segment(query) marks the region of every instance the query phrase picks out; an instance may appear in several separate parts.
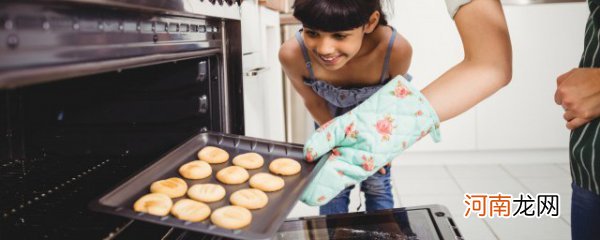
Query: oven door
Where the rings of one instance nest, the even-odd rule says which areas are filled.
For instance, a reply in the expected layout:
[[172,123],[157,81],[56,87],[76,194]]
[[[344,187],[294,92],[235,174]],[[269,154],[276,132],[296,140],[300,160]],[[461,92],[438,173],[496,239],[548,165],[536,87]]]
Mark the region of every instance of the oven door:
[[[440,205],[426,205],[404,208],[399,208],[369,212],[360,212],[322,216],[306,217],[286,220],[272,239],[277,240],[328,240],[343,239],[347,240],[378,239],[419,240],[462,240],[463,238],[447,208]],[[190,240],[195,239],[204,239],[216,240],[224,238],[182,230],[174,230],[166,239]],[[116,239],[127,239],[120,237]]]

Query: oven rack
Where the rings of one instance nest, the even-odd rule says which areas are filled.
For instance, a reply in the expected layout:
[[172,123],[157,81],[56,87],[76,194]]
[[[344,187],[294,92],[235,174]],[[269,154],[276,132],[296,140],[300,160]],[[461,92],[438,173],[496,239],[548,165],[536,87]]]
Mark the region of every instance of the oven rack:
[[[107,159],[95,160],[86,159],[80,162],[93,163],[60,183],[50,188],[46,191],[40,191],[36,194],[28,194],[21,204],[2,211],[1,225],[12,226],[1,234],[2,237],[8,237],[21,236],[27,239],[29,235],[34,238],[41,237],[55,239],[59,238],[66,239],[75,239],[100,238],[105,237],[110,230],[122,225],[127,220],[89,211],[87,207],[89,200],[94,198],[101,192],[111,187],[141,167],[144,162],[131,158],[118,158]],[[98,225],[93,222],[103,223]]]

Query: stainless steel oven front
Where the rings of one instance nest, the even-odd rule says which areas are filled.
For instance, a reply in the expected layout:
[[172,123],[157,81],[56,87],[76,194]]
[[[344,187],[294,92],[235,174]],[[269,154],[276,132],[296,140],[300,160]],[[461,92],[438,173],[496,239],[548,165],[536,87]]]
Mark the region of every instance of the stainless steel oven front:
[[192,136],[204,131],[244,134],[239,0],[189,0],[154,1],[148,0],[104,1],[100,0],[62,1],[40,1],[3,1],[0,5],[0,170],[0,239],[92,239],[120,237],[124,239],[159,239],[172,233],[172,228],[156,226],[89,211],[87,206],[89,202]]

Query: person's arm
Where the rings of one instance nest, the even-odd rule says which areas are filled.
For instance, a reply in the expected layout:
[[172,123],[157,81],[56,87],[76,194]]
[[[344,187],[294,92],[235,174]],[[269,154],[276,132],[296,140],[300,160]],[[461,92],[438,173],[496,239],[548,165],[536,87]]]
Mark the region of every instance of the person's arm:
[[557,78],[557,89],[555,93],[555,102],[563,107],[565,112],[563,117],[567,122],[566,127],[569,129],[575,129],[595,119],[600,116],[600,68],[575,68]]
[[[332,117],[328,109],[326,101],[318,95],[308,86],[303,83],[302,74],[305,70],[301,67],[305,67],[302,54],[300,52],[300,47],[294,39],[292,39],[285,42],[281,47],[279,51],[279,59],[286,76],[289,78],[292,85],[296,91],[302,98],[305,106],[316,122],[320,125],[322,125],[332,119]],[[297,64],[297,61],[302,61],[302,64]]]
[[500,2],[496,0],[474,0],[460,8],[454,17],[464,48],[464,59],[422,90],[422,92],[429,101],[442,121],[452,118],[466,111],[494,93],[510,82],[512,75],[512,52],[509,34]]

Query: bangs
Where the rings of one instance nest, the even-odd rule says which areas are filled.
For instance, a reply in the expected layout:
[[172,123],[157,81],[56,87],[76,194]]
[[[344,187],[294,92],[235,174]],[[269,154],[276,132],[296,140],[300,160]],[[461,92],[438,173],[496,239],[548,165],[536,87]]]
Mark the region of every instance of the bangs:
[[370,16],[373,12],[361,8],[359,4],[356,0],[295,0],[293,7],[294,11],[293,15],[305,26],[314,29],[329,32],[344,31],[353,29],[367,24]]

